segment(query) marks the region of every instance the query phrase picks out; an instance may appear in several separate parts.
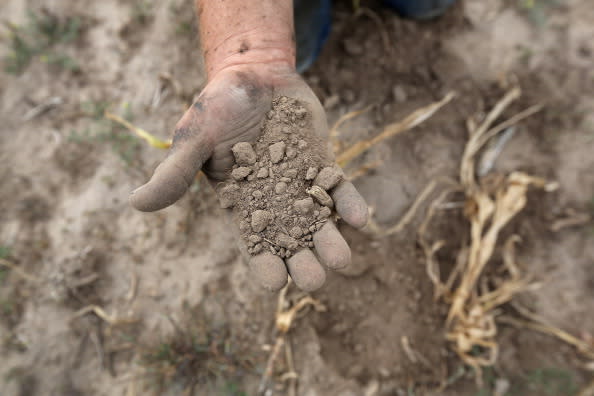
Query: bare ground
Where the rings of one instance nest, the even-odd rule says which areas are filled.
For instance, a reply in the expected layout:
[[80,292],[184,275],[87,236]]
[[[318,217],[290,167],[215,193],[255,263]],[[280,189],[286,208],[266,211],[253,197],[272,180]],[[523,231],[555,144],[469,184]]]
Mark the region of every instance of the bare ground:
[[[233,373],[201,383],[196,394],[254,394],[268,354],[262,347],[274,341],[273,323],[276,299],[251,282],[209,186],[198,182],[181,202],[154,215],[135,212],[127,203],[128,193],[146,179],[164,153],[127,137],[129,133],[102,118],[103,105],[164,139],[204,82],[190,1],[153,2],[107,1],[91,4],[61,0],[44,5],[51,15],[80,19],[81,30],[73,41],[57,43],[32,59],[21,75],[0,74],[0,178],[0,246],[11,248],[6,257],[23,271],[0,269],[1,395],[143,395],[143,386],[157,394],[183,394],[176,386],[161,391],[143,372],[143,355],[176,337],[176,323],[184,323],[187,307],[214,329],[227,329],[231,349],[243,364],[231,364]],[[384,226],[395,224],[431,179],[456,176],[466,136],[465,120],[471,115],[487,112],[512,84],[520,84],[524,96],[504,113],[504,119],[535,103],[544,103],[546,109],[521,124],[495,163],[496,172],[519,170],[560,182],[560,189],[553,193],[531,192],[528,206],[506,231],[522,236],[519,254],[523,270],[545,285],[517,298],[551,323],[587,341],[594,336],[594,226],[592,219],[554,231],[550,228],[559,220],[591,213],[594,194],[594,47],[594,13],[586,0],[536,3],[537,8],[525,8],[520,1],[465,1],[436,22],[409,22],[379,8],[355,15],[346,4],[336,5],[332,35],[319,60],[305,76],[328,109],[330,124],[347,112],[373,107],[341,128],[343,141],[352,142],[370,137],[384,126],[454,90],[458,98],[419,127],[370,149],[357,163],[382,163],[355,183],[374,210],[374,219]],[[344,274],[329,273],[326,287],[312,295],[327,307],[326,312],[310,312],[298,318],[290,335],[299,395],[495,394],[496,384],[510,384],[509,394],[573,394],[593,380],[580,353],[552,337],[510,326],[499,326],[500,359],[486,374],[483,388],[475,386],[473,375],[448,348],[442,329],[447,307],[435,301],[416,236],[421,214],[402,233],[383,238],[341,227],[353,250],[353,268]],[[454,198],[452,208],[439,212],[430,234],[448,239],[438,258],[450,262],[461,241],[468,237],[464,217]],[[26,25],[26,10],[42,11],[43,1],[6,1],[0,7],[3,20]],[[26,121],[29,110],[58,96],[61,103]],[[78,63],[79,69],[48,61],[47,54],[65,54]],[[412,362],[401,341],[405,336],[420,358]],[[83,310],[91,305],[101,307],[110,317]],[[6,34],[0,53],[7,56],[12,48]],[[278,395],[288,393],[279,380]],[[280,358],[278,372],[287,371]],[[292,289],[291,300],[301,295]]]

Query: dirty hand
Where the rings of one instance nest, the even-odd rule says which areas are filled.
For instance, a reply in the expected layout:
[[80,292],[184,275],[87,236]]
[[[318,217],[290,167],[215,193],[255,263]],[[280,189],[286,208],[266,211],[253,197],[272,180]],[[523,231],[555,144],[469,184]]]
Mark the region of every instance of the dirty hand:
[[[157,168],[149,182],[132,193],[131,204],[140,211],[155,211],[166,207],[177,201],[193,182],[197,172],[201,169],[213,184],[226,180],[234,162],[231,148],[235,143],[245,141],[253,142],[259,138],[261,122],[271,108],[273,98],[282,95],[295,98],[306,104],[311,112],[314,129],[312,132],[327,138],[327,124],[323,108],[307,84],[291,69],[247,65],[230,67],[219,72],[206,86],[199,97],[177,124],[169,154]],[[288,271],[298,287],[309,292],[323,285],[325,272],[320,262],[332,269],[344,268],[350,261],[350,249],[333,223],[329,220],[313,237],[316,254],[308,249],[301,250],[288,259],[287,267],[281,258],[270,253],[263,253],[251,258],[250,267],[254,277],[268,290],[278,290],[285,285]],[[338,213],[345,221],[355,227],[365,226],[367,219],[367,205],[349,181],[342,181],[331,193]]]

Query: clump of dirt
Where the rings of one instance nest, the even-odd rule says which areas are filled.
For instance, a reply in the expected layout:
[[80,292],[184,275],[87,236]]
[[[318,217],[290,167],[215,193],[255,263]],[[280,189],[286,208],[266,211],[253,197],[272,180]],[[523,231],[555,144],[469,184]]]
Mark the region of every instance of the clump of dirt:
[[237,143],[232,149],[236,163],[231,172],[230,180],[222,184],[218,190],[220,203],[223,208],[233,208],[235,218],[239,225],[240,232],[248,247],[248,253],[254,255],[267,251],[287,259],[300,248],[313,247],[312,236],[332,215],[333,201],[328,192],[338,184],[344,176],[341,170],[333,165],[325,149],[327,144],[320,138],[311,133],[312,125],[311,115],[304,104],[295,99],[282,96],[273,100],[272,108],[263,121],[261,137],[252,145],[248,142]]

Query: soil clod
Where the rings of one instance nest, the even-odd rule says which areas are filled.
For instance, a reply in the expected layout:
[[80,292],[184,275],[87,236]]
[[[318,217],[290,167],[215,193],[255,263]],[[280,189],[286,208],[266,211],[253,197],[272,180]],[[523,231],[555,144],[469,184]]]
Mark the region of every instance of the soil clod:
[[252,213],[251,222],[251,227],[254,232],[260,232],[264,230],[268,225],[272,219],[272,214],[264,210],[257,210]]
[[281,141],[276,143],[269,146],[270,156],[272,163],[277,163],[281,161],[285,153],[285,149],[286,147],[285,142]]
[[318,169],[314,167],[310,167],[307,171],[305,179],[308,180],[314,180],[318,173]]
[[256,160],[256,154],[251,144],[247,142],[239,142],[233,146],[232,151],[235,158],[236,163],[241,166],[247,166],[255,164]]
[[261,126],[262,134],[255,143],[239,142],[232,149],[236,164],[231,171],[231,178],[218,189],[221,205],[226,208],[232,207],[248,252],[253,255],[269,252],[283,258],[290,258],[296,251],[313,246],[311,234],[320,228],[331,215],[334,203],[324,188],[333,188],[343,177],[342,172],[332,166],[325,149],[326,143],[320,138],[311,133],[312,124],[311,115],[305,106],[294,99],[283,97],[273,100],[273,107]]
[[237,181],[241,180],[247,177],[252,171],[249,167],[239,167],[235,169],[234,169],[231,174],[232,178]]
[[325,190],[328,191],[337,185],[343,177],[343,171],[336,167],[326,167],[322,169],[314,180],[314,185],[319,186]]

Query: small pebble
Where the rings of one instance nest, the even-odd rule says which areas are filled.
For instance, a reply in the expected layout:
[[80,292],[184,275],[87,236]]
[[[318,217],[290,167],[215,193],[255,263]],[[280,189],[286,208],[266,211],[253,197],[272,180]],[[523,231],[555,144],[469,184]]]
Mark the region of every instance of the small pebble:
[[275,185],[275,191],[277,194],[281,194],[287,191],[287,185],[285,182],[281,181]]
[[326,206],[331,208],[335,205],[332,199],[325,190],[320,187],[320,186],[315,185],[310,188],[305,190],[307,193],[319,202],[322,206]]
[[297,226],[293,227],[289,230],[289,235],[294,238],[300,238],[303,234],[303,232],[301,228]]
[[315,225],[313,225],[309,227],[308,230],[313,233],[314,231],[315,233],[316,229]]
[[286,170],[288,168],[288,164],[287,163],[283,163],[280,165],[280,169],[282,170]]
[[288,147],[286,151],[286,155],[288,159],[292,159],[296,157],[298,151],[291,147]]
[[238,181],[243,179],[249,175],[252,171],[249,167],[242,167],[244,166],[234,169],[231,173],[231,175],[234,180]]
[[320,186],[322,188],[327,191],[335,187],[344,176],[343,171],[336,167],[325,167],[317,175],[314,180],[314,185]]
[[320,219],[323,219],[328,218],[331,214],[331,209],[325,206],[321,208],[318,215],[316,216]]
[[269,146],[270,157],[272,162],[273,163],[277,163],[281,161],[285,152],[285,147],[286,147],[285,143],[281,141],[273,144]]
[[255,234],[253,234],[248,237],[248,239],[249,241],[255,244],[261,242],[262,240],[263,239],[259,236]]
[[258,170],[257,175],[256,173],[257,178],[267,178],[269,173],[267,168],[263,167]]
[[317,217],[320,213],[318,210],[314,210],[313,214]]
[[250,165],[255,164],[256,160],[256,154],[252,147],[250,143],[246,142],[239,142],[232,147],[232,151],[235,158],[236,163],[241,166]]
[[254,247],[252,249],[252,254],[258,254],[262,249],[263,248],[261,244],[257,243],[259,244],[254,245]]
[[281,129],[282,133],[288,134],[292,132],[291,131],[289,127],[285,126]]
[[294,178],[297,176],[298,172],[296,169],[289,169],[285,171],[284,171],[283,175],[286,177],[293,179]]
[[298,148],[301,149],[305,149],[308,145],[306,141],[304,140],[299,140],[297,144]]
[[313,198],[309,197],[304,199],[298,200],[296,200],[293,205],[294,209],[299,213],[305,215],[309,214],[312,210],[314,206]]
[[271,185],[266,185],[263,187],[263,191],[265,192],[269,192],[273,190],[272,189]]
[[252,213],[251,224],[252,230],[255,232],[262,232],[268,225],[272,220],[272,216],[270,212],[262,210],[257,210]]
[[282,182],[287,183],[291,182],[291,178],[285,177],[281,177],[280,180]]
[[318,169],[314,167],[309,167],[311,168],[308,168],[305,179],[308,180],[314,180],[318,173]]
[[295,249],[299,246],[297,240],[288,235],[283,233],[280,233],[276,235],[276,242],[282,247],[288,249]]
[[263,192],[259,190],[255,190],[254,192],[253,190],[252,196],[256,199],[258,200],[262,198],[263,196]]

